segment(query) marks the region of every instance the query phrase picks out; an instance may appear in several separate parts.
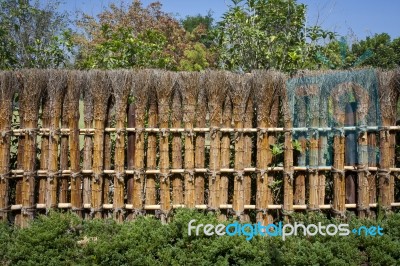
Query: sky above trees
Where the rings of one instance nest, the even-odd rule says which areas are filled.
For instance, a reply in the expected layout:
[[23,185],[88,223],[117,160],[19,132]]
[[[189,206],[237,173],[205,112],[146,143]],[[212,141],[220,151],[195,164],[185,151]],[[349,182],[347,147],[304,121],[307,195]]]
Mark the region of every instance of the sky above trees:
[[[377,33],[387,32],[393,38],[400,37],[400,16],[397,14],[400,9],[400,1],[394,0],[376,1],[378,0],[365,0],[361,1],[355,0],[299,0],[298,2],[308,5],[307,20],[308,25],[314,25],[317,23],[325,29],[336,32],[343,36],[349,34],[359,39],[364,39],[368,36],[372,36]],[[209,10],[213,10],[214,18],[218,21],[222,14],[228,10],[227,4],[231,2],[227,0],[160,0],[163,6],[163,10],[179,16],[183,18],[187,15],[195,15],[199,14],[206,15]],[[120,0],[67,0],[62,6],[62,8],[71,12],[81,11],[94,16],[101,12],[102,9],[112,3],[120,3]],[[144,0],[141,2],[145,5],[150,4],[153,0]],[[49,0],[39,0],[45,2]]]

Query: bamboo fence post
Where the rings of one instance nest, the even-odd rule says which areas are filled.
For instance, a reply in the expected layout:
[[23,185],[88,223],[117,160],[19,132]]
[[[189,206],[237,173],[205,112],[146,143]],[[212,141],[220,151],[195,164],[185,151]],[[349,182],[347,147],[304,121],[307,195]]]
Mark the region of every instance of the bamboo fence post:
[[[127,135],[127,169],[132,171],[134,169],[135,165],[135,151],[136,133],[132,132],[128,132]],[[136,126],[135,120],[136,110],[135,105],[131,100],[133,99],[129,99],[129,104],[127,110],[128,115],[127,116],[127,124],[128,128],[135,128]],[[133,204],[133,196],[134,180],[133,175],[128,175],[127,178],[127,204]],[[127,218],[131,220],[131,214],[128,214]],[[132,80],[134,76],[132,74]],[[131,98],[132,96],[133,95],[128,96]]]
[[115,101],[115,117],[116,123],[115,158],[114,190],[113,206],[114,208],[114,219],[122,223],[124,216],[123,210],[124,204],[124,193],[125,149],[125,133],[126,109],[128,98],[132,83],[132,77],[129,73],[129,71],[117,71],[109,72],[109,76],[111,83]]
[[368,179],[371,174],[368,170],[368,140],[367,131],[362,129],[367,126],[367,119],[368,111],[370,107],[369,98],[369,94],[363,93],[366,90],[357,85],[353,85],[353,90],[356,95],[357,105],[357,112],[356,116],[357,124],[360,128],[358,135],[358,148],[357,181],[357,208],[359,217],[363,218],[369,215],[369,191]]
[[[377,167],[377,157],[376,153],[377,143],[377,137],[376,132],[369,132],[367,136],[368,136],[368,166],[371,167]],[[373,204],[378,202],[377,201],[377,187],[376,178],[375,174],[371,174],[367,177],[368,179],[368,184],[369,202]],[[376,216],[376,214],[375,210],[371,210],[370,213],[370,217],[372,218]],[[372,125],[375,126],[375,124]]]
[[[85,79],[87,85],[85,89],[83,90],[84,94],[84,120],[85,128],[93,128],[93,115],[94,117],[93,108],[93,98],[91,89],[89,85],[90,80],[92,77],[91,72],[86,72]],[[87,132],[84,137],[84,146],[83,165],[82,170],[92,170],[93,158],[93,136]],[[84,205],[88,204],[91,205],[91,182],[90,175],[86,174],[83,177],[83,203]]]
[[[69,170],[69,163],[68,154],[69,146],[68,148],[69,142],[69,138],[66,134],[60,136],[60,168],[61,174],[63,170]],[[69,182],[68,177],[60,175],[59,178],[60,182],[59,187],[59,203],[68,203],[68,190]],[[67,88],[66,94],[64,97],[62,107],[61,124],[61,128],[69,128],[69,104],[68,91],[68,87]],[[68,80],[66,85],[68,86]],[[69,76],[69,73],[66,74]],[[43,137],[42,140],[43,142]]]
[[[74,71],[70,71],[68,77],[68,87],[67,91],[68,103],[68,126],[70,130],[69,136],[70,160],[70,166],[71,174],[70,178],[71,194],[71,203],[72,211],[75,211],[78,216],[82,217],[83,201],[82,187],[85,187],[82,181],[82,177],[80,167],[80,154],[79,131],[80,107],[80,97],[86,83],[85,79],[87,76],[85,72]],[[85,156],[84,163],[86,168],[90,168],[91,162],[91,158],[89,158],[89,162],[85,161],[86,157]],[[85,118],[85,126],[90,125],[91,118],[89,116],[87,121]],[[91,138],[86,136],[85,141],[89,140],[89,147],[91,147]],[[87,153],[87,147],[85,143],[85,153]]]
[[380,165],[378,169],[379,185],[379,195],[378,202],[383,210],[387,211],[391,211],[391,203],[393,198],[394,188],[392,184],[394,183],[394,176],[390,174],[389,168],[393,166],[394,160],[393,143],[396,141],[391,139],[396,136],[386,128],[393,124],[396,119],[397,103],[399,96],[399,70],[395,71],[378,71],[379,88],[380,110],[382,128],[380,132]]
[[244,117],[251,88],[250,82],[252,78],[248,75],[231,74],[228,79],[231,83],[231,89],[230,91],[233,104],[233,119],[235,127],[235,170],[234,191],[233,202],[232,206],[236,216],[241,220],[243,219],[245,199],[243,178],[244,174],[244,142],[243,133]]
[[194,137],[193,126],[195,122],[196,113],[195,110],[200,87],[200,77],[199,73],[195,72],[182,72],[180,75],[180,85],[179,87],[182,94],[183,110],[183,119],[185,130],[185,136],[184,145],[185,149],[184,154],[184,166],[186,170],[184,178],[185,193],[184,200],[186,207],[190,208],[194,208],[195,204],[194,169],[195,158],[194,157]]
[[[48,170],[49,158],[49,135],[45,135],[41,137],[41,143],[40,166],[40,170]],[[42,108],[42,115],[41,119],[43,128],[49,128],[50,124],[50,105],[49,96],[47,92],[45,92],[42,97],[41,110]],[[38,204],[46,204],[46,190],[47,182],[46,178],[40,177],[38,179],[39,184],[38,189]]]
[[[327,166],[327,160],[326,160],[328,153],[328,132],[319,132],[318,155],[318,166]],[[319,123],[319,127],[324,128],[328,126],[328,100],[324,94],[323,96],[321,91],[320,94],[320,106]],[[324,205],[325,203],[326,174],[325,171],[320,171],[318,174],[318,201],[317,205]]]
[[15,89],[12,83],[12,79],[13,77],[11,72],[0,72],[0,128],[1,132],[0,149],[0,221],[6,222],[8,219],[7,211],[9,210],[9,192],[10,186],[9,188],[10,165],[9,167],[10,157],[11,133],[10,135],[13,107],[12,106]]
[[[204,87],[202,86],[199,92],[199,95],[197,100],[196,111],[196,128],[204,128],[206,124],[207,110],[207,105],[206,92]],[[196,132],[195,139],[195,168],[205,168],[205,133],[201,132]],[[199,205],[204,204],[205,200],[204,198],[205,190],[205,181],[203,173],[195,173],[195,205]]]
[[[290,111],[289,102],[287,98],[286,85],[281,85],[283,89],[282,92],[284,124],[284,134],[285,138],[284,143],[284,169],[283,173],[284,185],[284,199],[282,212],[285,217],[286,222],[288,219],[287,215],[291,215],[293,211],[293,177],[294,173],[293,168],[293,153],[292,136],[292,132],[290,129],[293,125],[293,117]],[[285,84],[282,76],[277,82],[281,84]]]
[[[143,211],[144,193],[144,188],[145,178],[144,171],[145,141],[145,137],[144,133],[146,109],[148,100],[155,96],[150,93],[150,87],[151,89],[153,84],[152,75],[152,71],[142,70],[134,74],[133,89],[134,102],[136,111],[135,116],[136,131],[135,136],[135,146],[134,165],[135,167],[134,174],[132,202],[134,210],[133,219],[138,214]],[[148,156],[150,156],[151,151],[151,147],[148,147]],[[146,183],[150,181],[147,175],[146,177]],[[149,119],[152,114],[150,110],[149,112]]]
[[[358,160],[357,153],[357,148],[356,131],[346,132],[345,160],[345,165],[350,165],[356,168],[357,158]],[[356,202],[356,180],[355,174],[351,172],[346,174],[345,189],[346,199],[346,203],[352,204]],[[345,126],[356,126],[356,107],[355,103],[347,103],[345,110],[346,114],[345,119]]]
[[104,138],[105,120],[107,112],[107,102],[110,93],[108,85],[109,81],[106,72],[94,70],[90,74],[90,89],[92,94],[94,106],[94,130],[95,128],[93,147],[93,172],[91,186],[91,216],[97,218],[101,218],[102,214],[102,208],[103,200],[102,189],[104,180],[103,167],[103,160],[104,152],[103,150]]
[[[221,168],[230,168],[230,148],[231,144],[230,137],[230,132],[222,132],[221,141],[221,162],[220,164]],[[220,184],[219,191],[220,195],[219,202],[220,205],[224,204],[228,204],[228,195],[229,177],[228,173],[221,173],[220,180]],[[232,122],[232,104],[231,99],[229,94],[226,96],[222,116],[222,126],[230,129]],[[220,220],[226,220],[226,213],[220,214]]]
[[[148,132],[147,139],[147,169],[151,170],[155,170],[157,167],[157,132]],[[146,205],[155,205],[157,197],[156,188],[156,174],[146,174],[146,180],[145,201]],[[148,127],[153,128],[157,127],[158,116],[157,113],[157,99],[152,92],[149,98],[148,119]]]
[[[302,205],[306,204],[306,199],[305,201],[306,196],[305,175],[304,171],[298,171],[295,180],[294,203],[297,204]],[[306,127],[306,107],[305,96],[303,92],[301,92],[298,99],[296,103],[297,105],[296,112],[297,110],[297,119],[298,127]],[[297,165],[304,167],[306,166],[306,157],[307,141],[305,132],[301,132],[297,134],[299,135],[298,140],[301,147],[301,151],[297,153]]]
[[[319,173],[318,169],[319,153],[319,149],[318,145],[319,139],[319,133],[316,129],[315,131],[310,131],[311,134],[310,139],[310,153],[309,186],[309,210],[319,210]],[[321,92],[319,86],[314,84],[306,87],[307,91],[307,95],[310,99],[310,113],[309,120],[311,128],[314,129],[319,127],[320,115],[320,109],[319,111],[320,103],[320,96]]]
[[154,78],[158,103],[158,119],[160,131],[159,145],[160,160],[159,164],[160,174],[160,195],[161,217],[161,222],[166,223],[171,209],[170,194],[170,173],[169,164],[170,166],[169,157],[169,117],[171,95],[177,81],[177,74],[173,72],[160,71],[158,72],[154,72]]
[[268,224],[273,222],[273,217],[267,206],[273,204],[273,192],[270,186],[273,182],[274,176],[273,172],[268,172],[268,167],[270,167],[272,162],[272,152],[269,146],[275,143],[274,133],[268,132],[265,130],[270,127],[276,127],[278,120],[278,112],[279,98],[281,87],[281,82],[279,82],[280,74],[272,71],[256,71],[254,74],[253,90],[257,108],[257,125],[259,129],[257,136],[257,187],[256,198],[257,222]]
[[344,169],[345,151],[345,136],[344,132],[341,127],[343,127],[345,123],[345,114],[343,106],[340,101],[339,97],[346,91],[346,87],[340,85],[332,92],[333,114],[336,119],[336,127],[334,138],[334,158],[332,170],[334,183],[334,198],[333,203],[332,210],[335,216],[339,217],[344,218],[346,210],[345,205],[346,194],[345,189],[345,173]]
[[[111,132],[104,132],[104,156],[103,169],[111,169],[112,163],[112,141]],[[113,122],[115,121],[114,102],[113,95],[108,99],[107,108],[107,113],[105,121],[105,126],[109,128],[114,127]],[[110,203],[110,189],[112,176],[108,174],[104,174],[104,181],[102,189],[103,197],[103,202],[106,204]],[[111,78],[110,74],[107,75]],[[112,84],[110,88],[113,88]],[[115,193],[115,186],[114,191]]]
[[[18,136],[17,163],[17,169],[23,169],[25,160],[24,156],[25,150],[25,136],[26,135],[22,134]],[[23,76],[21,72],[16,72],[13,76],[13,82],[15,82],[16,89],[19,96],[23,89],[24,84],[24,80]],[[16,184],[15,193],[15,204],[22,205],[22,185],[23,179],[18,177]],[[21,129],[25,128],[24,119],[23,120],[24,114],[24,110],[21,106],[21,101],[20,98],[18,102],[20,106],[18,107],[19,127]],[[15,215],[15,225],[22,225],[22,213],[18,211]]]
[[219,130],[221,123],[223,101],[226,95],[227,88],[226,81],[226,76],[225,72],[212,71],[205,74],[204,87],[206,91],[207,97],[210,126],[210,155],[209,164],[210,174],[208,180],[208,189],[209,193],[208,198],[208,207],[212,210],[219,210],[219,195],[220,171],[219,173],[220,165],[220,134]]
[[[252,133],[248,132],[244,132],[244,143],[243,166],[249,168],[252,166],[252,152],[253,148],[252,139]],[[243,179],[244,191],[244,205],[251,205],[251,200],[252,194],[251,185],[252,173],[245,172]],[[244,118],[244,125],[243,123],[244,128],[252,128],[253,117],[254,113],[253,101],[253,97],[249,97]],[[247,212],[244,216],[244,221],[250,221],[250,217]]]
[[22,193],[21,226],[26,227],[30,219],[32,219],[34,215],[35,205],[35,176],[36,142],[40,99],[43,91],[46,85],[46,72],[38,70],[25,70],[21,72],[24,83],[23,88],[21,91],[20,97],[21,105],[21,109],[23,109],[23,117],[25,129],[24,152],[24,161],[23,166],[24,172],[21,190]]
[[46,192],[46,211],[57,206],[57,187],[59,171],[58,170],[58,155],[59,151],[58,149],[58,145],[60,138],[60,121],[62,109],[62,104],[66,86],[66,76],[64,71],[60,70],[51,70],[48,72],[47,91],[49,96],[50,110],[51,115],[49,130],[49,146],[48,161],[49,159],[48,168]]
[[[182,144],[181,133],[175,131],[172,135],[172,169],[182,169]],[[175,128],[180,128],[183,114],[182,109],[182,101],[181,96],[179,90],[175,90],[173,98],[172,107],[171,117],[172,127]],[[172,174],[172,204],[184,204],[183,193],[183,189],[182,174]]]

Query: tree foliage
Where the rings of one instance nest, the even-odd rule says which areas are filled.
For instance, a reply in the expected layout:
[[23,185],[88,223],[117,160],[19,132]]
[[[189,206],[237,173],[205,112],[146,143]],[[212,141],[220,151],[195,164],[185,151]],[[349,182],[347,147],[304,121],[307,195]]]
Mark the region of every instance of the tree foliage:
[[0,69],[30,68],[44,68],[51,67],[56,68],[65,65],[72,50],[72,44],[70,38],[70,31],[68,28],[68,14],[56,11],[59,5],[59,1],[48,1],[43,7],[38,0],[34,2],[27,0],[0,0],[0,7]]

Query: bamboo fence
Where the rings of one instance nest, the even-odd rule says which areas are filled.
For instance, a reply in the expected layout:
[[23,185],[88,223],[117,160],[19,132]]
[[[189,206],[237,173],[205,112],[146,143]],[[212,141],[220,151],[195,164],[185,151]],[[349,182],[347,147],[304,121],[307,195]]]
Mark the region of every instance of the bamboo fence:
[[[390,71],[372,70],[377,80],[375,106],[370,102],[374,99],[362,86],[349,80],[334,84],[331,95],[324,94],[322,87],[314,83],[296,86],[295,97],[288,91],[290,78],[281,73],[272,71],[257,71],[247,74],[238,74],[222,71],[207,71],[202,73],[172,72],[157,70],[73,71],[57,70],[22,70],[13,72],[0,72],[0,218],[24,226],[36,215],[53,209],[70,210],[85,218],[103,218],[111,216],[118,222],[133,219],[140,215],[153,214],[167,223],[174,209],[184,207],[217,212],[221,220],[232,216],[242,221],[255,220],[265,224],[273,222],[281,214],[288,220],[294,211],[324,211],[343,218],[351,210],[361,217],[373,217],[378,209],[389,211],[400,206],[400,200],[395,196],[396,179],[400,170],[396,165],[396,135],[400,128],[396,124],[400,74],[398,70]],[[371,123],[366,117],[373,106],[382,123]],[[304,72],[296,76],[301,80],[326,74],[323,72]],[[358,108],[345,110],[352,104],[342,100],[346,93],[352,94]],[[335,125],[330,122],[331,116],[335,118]],[[293,98],[299,99],[292,105]],[[345,72],[349,77],[353,72]]]

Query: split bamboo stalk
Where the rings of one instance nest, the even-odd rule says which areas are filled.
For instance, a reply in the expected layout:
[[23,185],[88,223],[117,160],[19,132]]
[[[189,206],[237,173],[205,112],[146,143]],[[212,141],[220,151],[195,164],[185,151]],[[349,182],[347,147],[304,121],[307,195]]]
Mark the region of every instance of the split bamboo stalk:
[[117,71],[109,72],[109,77],[111,81],[112,88],[115,101],[115,116],[117,132],[116,133],[115,156],[115,164],[114,187],[114,196],[113,200],[114,214],[114,219],[122,223],[124,216],[122,209],[124,205],[124,182],[125,160],[125,134],[124,130],[126,122],[126,108],[129,94],[132,84],[132,75],[127,71]]
[[[293,151],[292,136],[292,132],[286,129],[284,135],[285,136],[284,145],[284,170],[283,174],[284,184],[284,197],[283,210],[282,210],[286,220],[289,218],[285,215],[290,215],[293,211],[293,174],[294,176],[293,167]],[[289,102],[287,98],[286,88],[282,84],[282,101],[284,121],[284,127],[287,129],[292,128],[293,122],[293,117],[290,111]],[[276,81],[280,84],[284,83],[283,77]]]
[[243,219],[245,199],[243,178],[244,174],[244,139],[241,130],[243,129],[246,107],[251,89],[251,76],[247,75],[231,74],[228,78],[231,85],[230,91],[233,104],[233,119],[236,132],[235,133],[235,178],[234,183],[233,210],[238,218],[243,221]]
[[[69,163],[68,154],[69,146],[68,148],[69,139],[68,135],[60,135],[60,171],[69,170]],[[68,199],[68,190],[69,182],[68,177],[60,175],[59,178],[60,182],[59,187],[59,203],[66,203],[70,202]],[[63,100],[61,120],[61,128],[69,128],[69,100],[68,95],[65,95]],[[43,137],[42,140],[43,142]]]
[[170,166],[169,157],[169,144],[168,139],[169,116],[171,96],[177,81],[177,74],[173,72],[157,71],[159,72],[154,72],[154,79],[158,103],[158,119],[159,127],[163,130],[160,135],[159,143],[160,163],[159,161],[160,177],[160,196],[161,216],[161,220],[163,223],[167,222],[169,212],[171,211],[170,193],[169,164]]
[[6,222],[8,218],[7,211],[10,203],[9,200],[9,179],[10,165],[9,167],[10,157],[11,133],[10,135],[12,116],[13,108],[12,104],[14,95],[16,89],[13,85],[13,77],[12,72],[0,72],[0,128],[1,132],[0,149],[0,221]]
[[[220,164],[221,168],[230,168],[230,145],[231,147],[230,138],[230,133],[226,132],[222,132],[221,141],[221,162]],[[220,196],[219,201],[219,205],[224,205],[228,204],[228,195],[229,177],[228,173],[221,173],[219,190]],[[231,127],[232,121],[232,104],[230,96],[228,94],[225,99],[223,111],[222,116],[222,126],[227,128]],[[220,217],[221,220],[226,220],[226,214],[222,213]]]
[[[298,171],[295,180],[294,205],[302,205],[306,204],[306,194],[305,177],[305,173],[301,171]],[[301,93],[299,98],[296,103],[297,105],[296,112],[297,110],[297,119],[298,127],[306,127],[306,104],[304,95]],[[306,133],[300,132],[297,134],[299,135],[298,140],[301,146],[301,151],[297,153],[297,160],[296,165],[306,167],[306,154],[307,144]]]
[[96,218],[102,218],[102,208],[103,200],[102,189],[104,180],[103,175],[103,160],[104,152],[103,148],[104,140],[104,136],[105,120],[107,112],[107,102],[110,96],[109,85],[109,80],[105,72],[97,70],[90,72],[90,89],[92,94],[94,107],[94,128],[95,130],[93,148],[93,173],[91,185],[91,214]]
[[[48,166],[49,162],[48,158],[49,154],[49,135],[44,135],[41,139],[41,143],[40,166],[40,170],[48,170]],[[42,127],[49,128],[50,122],[50,104],[48,92],[44,92],[42,99]],[[47,181],[45,177],[40,177],[38,183],[39,181],[38,194],[38,204],[46,204],[46,191]]]
[[[25,150],[25,136],[21,134],[18,138],[17,162],[17,169],[23,169],[25,160],[24,156]],[[21,72],[15,72],[13,76],[13,82],[15,83],[15,87],[19,95],[23,89],[24,80]],[[15,205],[22,205],[22,186],[23,180],[19,178],[16,182],[15,197]],[[18,109],[19,123],[19,127],[23,129],[25,126],[23,116],[24,118],[24,108],[23,110],[20,105]],[[22,221],[22,214],[18,212],[15,216],[15,225],[21,225]],[[18,103],[21,103],[20,98]]]
[[[84,120],[85,128],[93,128],[93,118],[94,114],[92,90],[90,88],[89,83],[92,76],[90,72],[86,72],[84,77],[85,85],[85,89],[83,90],[84,100]],[[93,136],[88,134],[84,135],[84,145],[83,164],[82,169],[83,171],[88,170],[92,170],[93,158]],[[83,206],[87,205],[91,205],[91,192],[92,190],[91,185],[91,181],[90,176],[85,174],[83,177]],[[72,122],[70,119],[70,124]]]
[[[142,70],[143,71],[136,72],[134,76],[133,88],[133,92],[135,108],[135,121],[137,130],[135,136],[136,141],[135,146],[134,164],[135,168],[132,203],[135,212],[142,211],[143,207],[144,197],[144,185],[145,181],[144,174],[144,168],[145,150],[144,152],[145,138],[144,133],[146,109],[149,95],[150,89],[153,85],[152,75],[152,71]],[[151,115],[149,110],[149,119]],[[148,152],[151,153],[150,149]]]
[[384,210],[391,210],[391,201],[393,197],[394,189],[393,185],[391,185],[394,181],[394,176],[390,174],[389,168],[393,166],[394,158],[394,152],[392,152],[393,147],[391,147],[395,141],[390,140],[396,136],[388,130],[384,130],[386,126],[394,125],[397,109],[396,107],[399,96],[399,70],[394,71],[386,71],[388,72],[378,71],[379,86],[380,112],[383,129],[380,133],[380,166],[378,170],[379,182],[379,197],[378,202]]
[[[82,183],[82,176],[80,173],[80,150],[79,135],[80,101],[81,91],[89,91],[86,87],[87,81],[86,82],[87,72],[70,71],[68,77],[68,86],[67,90],[68,106],[68,124],[70,129],[69,138],[69,147],[71,178],[70,176],[71,196],[71,206],[73,211],[75,211],[78,216],[82,217],[83,198],[82,187],[87,188],[90,188]],[[89,111],[87,118],[85,115],[85,126],[91,125],[92,116],[89,114],[93,114],[91,100],[89,98],[85,104],[85,111]],[[85,146],[84,151],[87,156],[87,152],[91,152],[91,138],[85,139]],[[91,168],[91,157],[85,157],[84,162],[86,169]],[[90,106],[86,106],[87,102]],[[86,142],[90,145],[86,146]]]
[[183,110],[183,119],[185,130],[186,130],[185,139],[184,166],[186,170],[184,178],[185,194],[184,201],[186,206],[190,208],[194,208],[195,204],[195,191],[194,182],[195,178],[194,167],[195,160],[194,155],[194,134],[192,130],[195,122],[196,113],[195,110],[200,87],[200,77],[199,73],[195,72],[182,72],[179,79],[180,85],[179,87],[182,94]]
[[[207,111],[207,101],[205,88],[202,86],[200,89],[196,107],[196,127],[200,128],[205,127],[206,123]],[[205,134],[202,132],[197,132],[195,138],[195,168],[205,168]],[[205,198],[204,199],[205,189],[205,181],[203,173],[195,173],[195,205],[200,205],[204,204]]]
[[23,88],[20,94],[21,109],[23,110],[23,115],[24,125],[26,129],[24,144],[24,161],[23,165],[24,173],[21,190],[22,195],[21,224],[22,228],[28,226],[28,221],[33,218],[35,207],[35,172],[36,146],[36,129],[38,125],[39,106],[42,93],[46,86],[46,72],[39,70],[25,70],[21,72],[23,83]]
[[[182,145],[181,134],[178,132],[173,132],[172,135],[172,169],[182,169]],[[182,97],[179,90],[175,90],[173,98],[172,107],[171,118],[172,128],[180,128],[183,114],[182,109]],[[184,204],[183,193],[183,185],[182,178],[181,174],[172,174],[172,204]]]
[[211,174],[209,175],[208,186],[209,195],[208,196],[208,207],[213,210],[219,209],[219,197],[220,193],[218,189],[220,181],[220,175],[219,171],[220,167],[220,132],[217,130],[221,127],[222,108],[223,102],[226,96],[227,87],[226,80],[226,73],[221,71],[210,71],[204,74],[204,83],[203,85],[206,91],[207,96],[209,118],[211,131],[210,132],[210,152],[209,167]]
[[272,184],[274,177],[272,172],[268,172],[267,168],[272,164],[272,153],[269,145],[275,144],[275,136],[270,132],[265,131],[266,128],[277,126],[278,120],[278,114],[279,96],[281,93],[281,89],[280,74],[272,71],[258,71],[254,73],[254,79],[253,86],[255,101],[257,108],[257,122],[260,129],[257,139],[257,167],[260,171],[257,176],[256,208],[258,211],[256,220],[264,224],[268,224],[273,222],[273,217],[268,209],[268,205],[273,205],[273,193],[270,184]]
[[60,121],[62,109],[62,104],[65,92],[67,81],[66,76],[64,71],[60,70],[49,70],[48,73],[47,88],[47,92],[49,96],[50,109],[51,117],[49,126],[50,132],[49,137],[48,170],[46,188],[46,210],[53,208],[57,206],[57,194],[58,172],[58,152],[59,154],[58,146],[60,138],[59,132],[60,128]]
[[[345,188],[345,174],[344,170],[345,150],[345,137],[344,132],[336,131],[334,137],[334,152],[333,171],[334,187],[334,197],[332,209],[335,216],[344,218],[346,209],[345,204],[346,195]],[[345,120],[345,116],[344,107],[340,100],[341,95],[347,91],[346,86],[339,85],[332,93],[333,112],[336,122],[336,127],[340,128],[344,126]]]

